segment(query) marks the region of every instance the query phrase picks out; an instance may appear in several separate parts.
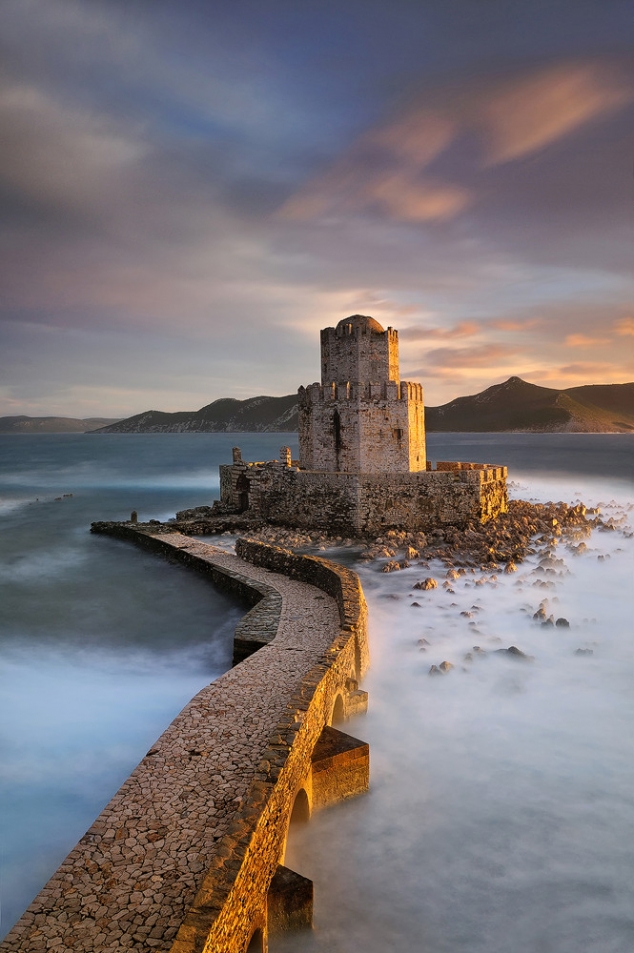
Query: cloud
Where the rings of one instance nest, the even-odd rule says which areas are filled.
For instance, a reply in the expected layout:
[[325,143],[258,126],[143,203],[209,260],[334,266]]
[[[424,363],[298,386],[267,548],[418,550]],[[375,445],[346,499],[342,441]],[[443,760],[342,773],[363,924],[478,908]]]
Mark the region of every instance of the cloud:
[[408,341],[420,341],[445,340],[458,339],[473,336],[477,334],[481,331],[481,324],[470,321],[465,321],[451,328],[430,328],[418,326],[407,327],[399,331],[399,338]]
[[[447,182],[427,170],[463,136],[476,134],[487,156],[485,165],[497,165],[537,152],[589,122],[609,114],[633,101],[633,87],[614,71],[599,63],[565,63],[520,77],[487,83],[463,96],[428,94],[429,105],[414,104],[394,119],[378,124],[361,135],[331,166],[288,198],[278,213],[283,220],[304,221],[366,212],[379,213],[397,222],[440,222],[454,219],[472,205],[478,194],[477,187],[456,181]],[[472,178],[476,182],[481,163],[471,151]]]
[[606,362],[579,362],[559,367],[556,372],[557,376],[577,379],[581,379],[585,382],[591,381],[594,383],[600,382],[602,378],[611,383],[614,373],[614,364]]
[[448,184],[423,174],[428,165],[445,150],[456,134],[456,125],[452,120],[425,109],[419,109],[369,131],[363,135],[325,172],[302,188],[285,202],[279,213],[282,218],[299,221],[327,216],[378,210],[396,221],[415,222],[438,221],[452,218],[469,204],[471,197],[467,189],[455,184]]
[[611,339],[607,338],[601,338],[593,337],[582,334],[571,334],[566,336],[565,341],[566,346],[571,347],[586,347],[606,345],[611,343]]
[[517,348],[496,344],[486,344],[475,347],[469,348],[436,348],[425,355],[427,365],[445,369],[452,368],[469,369],[477,367],[494,366],[501,361],[507,361],[519,354]]
[[114,178],[142,157],[148,148],[141,140],[124,134],[115,124],[84,110],[61,103],[48,93],[33,86],[13,84],[0,90],[0,115],[5,145],[0,166],[0,182],[24,196],[52,205],[86,212],[86,207],[101,203]]
[[544,148],[592,120],[598,119],[630,103],[633,97],[632,88],[616,75],[596,64],[584,65],[563,64],[544,70],[535,75],[519,81],[495,95],[481,108],[480,119],[489,138],[489,163],[497,164],[520,158]]
[[543,320],[539,318],[531,318],[533,319],[518,320],[504,319],[490,322],[490,327],[497,329],[510,332],[531,330],[544,324]]
[[631,317],[627,317],[620,320],[614,325],[614,329],[617,334],[621,336],[634,336],[634,318]]

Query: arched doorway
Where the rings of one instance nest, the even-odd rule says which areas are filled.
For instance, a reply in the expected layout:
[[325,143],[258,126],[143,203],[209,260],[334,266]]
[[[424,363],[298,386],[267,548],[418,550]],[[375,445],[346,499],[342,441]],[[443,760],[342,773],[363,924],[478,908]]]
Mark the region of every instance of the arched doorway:
[[247,478],[244,473],[240,473],[236,482],[236,492],[238,496],[238,508],[241,513],[247,510],[249,506],[249,496],[250,482]]

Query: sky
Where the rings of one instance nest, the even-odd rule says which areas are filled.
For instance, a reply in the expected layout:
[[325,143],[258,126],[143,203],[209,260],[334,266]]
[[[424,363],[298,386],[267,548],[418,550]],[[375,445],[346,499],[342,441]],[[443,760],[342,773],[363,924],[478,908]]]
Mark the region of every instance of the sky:
[[319,330],[358,312],[399,330],[402,377],[423,383],[427,405],[438,405],[515,376],[556,388],[634,381],[634,5],[628,0],[187,0],[3,0],[0,15],[0,414],[122,417],[148,410],[194,410],[218,398],[287,394],[319,378]]

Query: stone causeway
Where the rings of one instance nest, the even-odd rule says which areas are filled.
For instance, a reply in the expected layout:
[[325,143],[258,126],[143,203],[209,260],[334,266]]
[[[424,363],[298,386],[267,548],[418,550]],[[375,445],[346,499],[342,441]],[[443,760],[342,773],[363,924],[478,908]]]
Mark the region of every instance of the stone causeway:
[[357,686],[368,665],[367,610],[357,575],[318,557],[302,556],[249,540],[239,540],[236,556],[187,536],[143,524],[96,523],[92,531],[126,539],[209,576],[212,582],[231,592],[250,609],[236,628],[233,668],[198,693],[158,739],[0,945],[1,953],[148,951],[227,953],[266,949],[270,932],[312,923],[312,883],[282,865],[291,816],[308,817],[311,811],[367,790],[369,774],[368,746],[331,725],[365,709],[367,697]]

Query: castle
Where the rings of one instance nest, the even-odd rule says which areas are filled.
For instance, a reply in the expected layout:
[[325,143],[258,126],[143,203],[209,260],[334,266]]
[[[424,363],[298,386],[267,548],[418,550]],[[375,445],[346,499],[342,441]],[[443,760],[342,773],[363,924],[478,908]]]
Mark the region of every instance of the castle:
[[299,388],[299,460],[292,460],[290,449],[282,447],[279,461],[243,462],[239,448],[233,450],[233,464],[220,467],[221,506],[226,510],[245,513],[275,525],[326,530],[332,535],[375,536],[391,528],[423,532],[449,525],[462,526],[472,520],[483,522],[507,510],[506,467],[472,463],[438,462],[434,469],[426,456],[423,390],[420,384],[400,380],[397,330],[383,327],[370,316],[354,315],[321,332],[321,382]]

